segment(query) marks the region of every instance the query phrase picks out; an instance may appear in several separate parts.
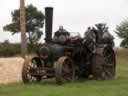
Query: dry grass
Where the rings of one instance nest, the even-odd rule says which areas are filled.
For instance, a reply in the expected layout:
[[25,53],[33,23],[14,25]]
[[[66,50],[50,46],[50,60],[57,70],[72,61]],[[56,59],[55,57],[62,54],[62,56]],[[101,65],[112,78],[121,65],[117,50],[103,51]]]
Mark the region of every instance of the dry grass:
[[21,71],[24,60],[22,58],[16,57],[14,58],[0,58],[0,83],[3,83],[16,82],[21,80]]

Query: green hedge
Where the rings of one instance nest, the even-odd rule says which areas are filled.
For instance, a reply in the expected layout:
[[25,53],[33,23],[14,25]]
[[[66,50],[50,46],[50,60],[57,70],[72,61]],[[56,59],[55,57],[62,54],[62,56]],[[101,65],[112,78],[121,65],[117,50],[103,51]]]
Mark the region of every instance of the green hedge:
[[18,54],[20,54],[21,51],[20,44],[6,44],[2,43],[4,44],[0,44],[0,57],[7,57],[14,56]]
[[[21,45],[19,44],[3,43],[0,43],[0,57],[9,57],[19,55],[21,54]],[[35,53],[38,49],[39,51],[39,49],[42,45],[41,44],[35,45],[34,44],[34,49],[29,43],[28,45],[28,54],[30,54],[34,52]]]

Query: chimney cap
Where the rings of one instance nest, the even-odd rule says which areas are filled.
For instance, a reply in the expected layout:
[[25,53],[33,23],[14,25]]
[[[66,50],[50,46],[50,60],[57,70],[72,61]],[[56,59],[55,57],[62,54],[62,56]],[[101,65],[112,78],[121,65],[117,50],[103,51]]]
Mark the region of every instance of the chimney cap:
[[45,7],[45,9],[53,9],[53,7]]

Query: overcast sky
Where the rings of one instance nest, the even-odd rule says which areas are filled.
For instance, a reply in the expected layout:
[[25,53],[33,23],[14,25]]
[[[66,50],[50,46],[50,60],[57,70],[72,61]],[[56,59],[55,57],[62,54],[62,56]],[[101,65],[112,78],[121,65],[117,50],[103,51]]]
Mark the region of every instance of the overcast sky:
[[[116,25],[120,24],[120,22],[128,17],[128,0],[24,0],[26,1],[26,5],[31,4],[32,4],[38,8],[40,10],[44,12],[44,7],[49,6],[53,6],[54,8],[54,24],[53,28],[54,32],[60,26],[58,25],[63,25],[65,29],[66,29],[71,32],[79,32],[82,34],[83,34],[88,26],[94,26],[94,24],[102,22],[107,23],[109,27],[109,30],[115,37],[116,46],[118,46],[120,42],[120,40],[116,35],[114,32],[115,28]],[[20,42],[20,35],[17,35],[13,36],[8,32],[3,32],[2,27],[7,24],[11,22],[11,16],[10,14],[12,10],[19,8],[19,1],[21,0],[1,0],[0,5],[0,13],[1,11],[0,20],[0,42],[4,42],[3,41],[8,39],[9,40],[12,42]],[[43,41],[43,38],[42,39]]]

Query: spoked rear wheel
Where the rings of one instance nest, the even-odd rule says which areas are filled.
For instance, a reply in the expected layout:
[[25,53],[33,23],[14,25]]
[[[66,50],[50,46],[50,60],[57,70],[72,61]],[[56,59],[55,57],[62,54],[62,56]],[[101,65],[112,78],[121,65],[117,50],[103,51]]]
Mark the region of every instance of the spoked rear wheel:
[[55,64],[55,70],[56,82],[57,84],[61,84],[65,81],[70,81],[74,80],[75,72],[73,62],[69,57],[63,56],[64,57],[60,57]]
[[93,69],[94,67],[93,72],[94,78],[98,80],[110,80],[114,79],[115,75],[115,69],[116,65],[115,54],[113,48],[110,46],[100,46],[102,47],[98,47],[97,50],[95,60],[95,64],[93,64]]
[[115,55],[113,49],[109,47],[105,48],[103,53],[104,59],[103,69],[102,74],[102,79],[105,80],[109,80],[114,79],[115,75]]
[[42,78],[41,76],[36,76],[36,77],[32,75],[31,74],[33,70],[31,70],[31,69],[39,67],[41,65],[37,64],[40,63],[36,61],[38,60],[31,58],[33,59],[26,58],[22,69],[22,79],[24,83],[29,83],[36,82],[40,82]]

